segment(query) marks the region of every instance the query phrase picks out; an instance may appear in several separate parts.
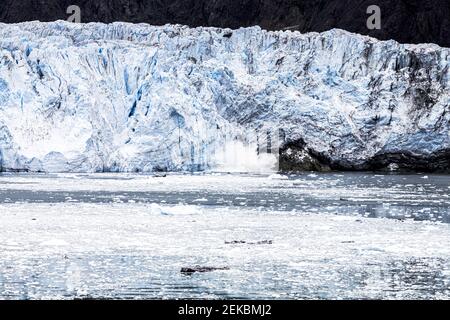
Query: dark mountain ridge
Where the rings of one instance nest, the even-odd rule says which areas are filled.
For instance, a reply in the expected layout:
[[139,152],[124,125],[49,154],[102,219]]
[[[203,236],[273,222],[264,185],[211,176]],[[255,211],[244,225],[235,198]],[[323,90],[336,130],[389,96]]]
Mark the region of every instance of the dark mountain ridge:
[[[167,23],[188,25],[192,27],[201,26],[210,26],[236,28],[257,25],[269,30],[289,29],[304,32],[316,31],[321,32],[334,28],[338,28],[357,33],[371,36],[383,40],[393,39],[403,43],[434,43],[450,48],[450,0],[444,0],[246,0],[106,0],[102,1],[82,0],[0,0],[0,22],[13,23],[34,20],[46,21],[65,20],[69,16],[66,11],[70,5],[80,6],[82,22],[108,22],[121,21],[139,23],[143,22],[155,25],[162,25]],[[378,5],[381,9],[381,30],[368,30],[366,23],[369,16],[366,11],[370,5]]]

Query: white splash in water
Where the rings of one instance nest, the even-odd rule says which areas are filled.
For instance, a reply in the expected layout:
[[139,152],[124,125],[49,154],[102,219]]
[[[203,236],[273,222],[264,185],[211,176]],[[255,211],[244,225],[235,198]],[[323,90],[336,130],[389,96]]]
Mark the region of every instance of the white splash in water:
[[270,173],[278,171],[278,159],[274,154],[266,153],[258,153],[258,148],[256,143],[244,143],[241,141],[227,141],[223,148],[215,154],[215,160],[216,166],[214,169],[215,171],[238,172],[261,173]]

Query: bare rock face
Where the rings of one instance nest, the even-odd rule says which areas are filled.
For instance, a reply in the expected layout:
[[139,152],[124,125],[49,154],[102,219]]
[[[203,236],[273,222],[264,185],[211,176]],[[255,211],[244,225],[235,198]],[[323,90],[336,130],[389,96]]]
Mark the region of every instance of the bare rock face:
[[86,24],[29,22],[22,24],[0,24],[0,165],[2,169],[53,172],[208,170],[216,165],[213,155],[229,142],[239,141],[247,130],[283,131],[280,159],[281,169],[286,171],[309,170],[387,170],[393,168],[424,171],[448,171],[450,167],[450,49],[431,44],[405,45],[392,41],[381,41],[340,30],[304,34],[288,31],[267,32],[256,26],[237,30],[169,25],[161,27],[123,23],[105,24]]
[[[108,0],[102,1],[80,0],[1,0],[0,5],[0,21],[10,23],[38,20],[45,21],[66,20],[68,16],[66,10],[71,5],[78,5],[82,12],[82,22],[103,22],[108,23],[116,21],[139,23],[143,22],[155,25],[174,24],[184,24],[192,27],[203,26],[210,26],[226,28],[238,28],[258,25],[267,30],[281,30],[287,28],[304,32],[321,32],[337,28],[386,40],[393,39],[403,43],[434,43],[444,46],[450,47],[450,2],[446,0],[219,0]],[[368,15],[366,11],[369,5],[379,5],[382,13],[382,30],[370,30],[365,26]]]
[[324,172],[331,171],[330,163],[328,158],[315,153],[313,149],[308,148],[306,144],[303,139],[296,141],[291,141],[283,145],[280,151],[280,156],[279,165],[281,171],[289,172],[310,171],[315,171]]

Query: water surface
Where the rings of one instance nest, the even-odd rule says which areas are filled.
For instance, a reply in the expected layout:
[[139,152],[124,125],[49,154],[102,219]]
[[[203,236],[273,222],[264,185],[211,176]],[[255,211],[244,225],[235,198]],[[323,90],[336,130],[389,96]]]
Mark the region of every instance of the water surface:
[[[290,176],[210,173],[211,174],[154,176],[146,175],[120,174],[0,175],[0,299],[116,298],[120,299],[159,298],[342,299],[364,298],[411,299],[450,299],[450,178],[444,175],[379,175],[371,173],[353,173],[307,174]],[[197,266],[227,269],[187,275],[180,272],[181,268]]]

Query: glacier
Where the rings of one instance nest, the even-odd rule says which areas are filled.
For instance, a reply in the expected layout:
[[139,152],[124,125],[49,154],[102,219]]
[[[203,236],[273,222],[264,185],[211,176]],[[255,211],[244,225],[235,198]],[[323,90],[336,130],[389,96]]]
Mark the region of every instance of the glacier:
[[450,49],[433,44],[403,44],[393,41],[382,41],[336,29],[321,33],[302,33],[287,31],[265,31],[258,27],[243,28],[235,30],[206,27],[191,28],[179,25],[152,26],[145,24],[113,23],[75,24],[61,21],[45,23],[35,21],[18,24],[0,24],[0,171],[63,172],[132,172],[213,170],[221,165],[220,154],[235,153],[234,159],[242,157],[240,163],[259,163],[248,158],[259,157],[260,135],[270,132],[279,139],[273,146],[280,171],[376,170],[450,171]]

